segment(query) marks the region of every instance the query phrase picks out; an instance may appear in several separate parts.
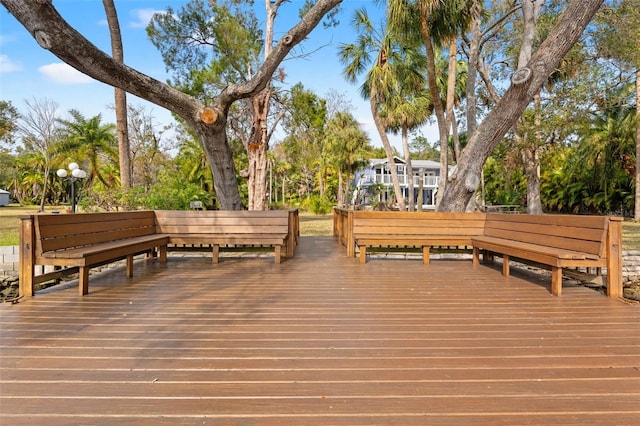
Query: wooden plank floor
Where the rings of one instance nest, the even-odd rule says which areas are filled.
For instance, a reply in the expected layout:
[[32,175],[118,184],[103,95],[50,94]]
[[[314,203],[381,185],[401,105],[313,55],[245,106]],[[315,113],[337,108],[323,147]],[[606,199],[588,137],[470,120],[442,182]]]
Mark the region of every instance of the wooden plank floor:
[[152,262],[136,263],[134,279],[126,280],[122,268],[92,276],[89,296],[77,297],[77,283],[0,307],[0,425],[114,424],[361,425],[367,424],[637,425],[640,418],[640,305],[609,299],[589,289],[568,286],[560,298],[549,295],[548,282],[527,274],[503,278],[497,268],[472,266],[471,261],[434,261],[428,266],[417,260],[371,260],[365,265],[344,256],[344,250],[331,238],[302,238],[294,259],[275,265],[271,258],[225,259],[216,266],[204,258],[170,258],[167,266]]

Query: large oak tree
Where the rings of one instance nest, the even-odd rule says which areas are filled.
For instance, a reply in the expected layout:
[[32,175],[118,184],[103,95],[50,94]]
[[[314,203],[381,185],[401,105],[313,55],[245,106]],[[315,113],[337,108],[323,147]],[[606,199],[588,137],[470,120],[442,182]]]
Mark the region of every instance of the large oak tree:
[[269,83],[277,68],[291,50],[309,34],[328,12],[343,0],[318,0],[299,22],[284,35],[265,59],[261,67],[250,80],[237,84],[231,84],[221,91],[208,106],[194,98],[119,62],[99,49],[66,22],[57,11],[50,0],[0,0],[10,13],[27,29],[40,45],[77,70],[97,80],[135,95],[167,109],[184,119],[201,140],[211,167],[219,206],[223,209],[242,209],[242,204],[237,184],[232,152],[226,135],[227,115],[231,106],[235,101],[252,97],[260,93]]
[[445,190],[442,201],[437,210],[442,211],[464,211],[469,201],[480,184],[482,167],[490,154],[523,113],[538,91],[556,69],[562,59],[577,41],[590,21],[602,4],[604,0],[571,0],[555,26],[545,40],[531,57],[527,64],[516,71],[512,77],[511,84],[496,106],[487,116],[472,135],[458,162],[457,168]]

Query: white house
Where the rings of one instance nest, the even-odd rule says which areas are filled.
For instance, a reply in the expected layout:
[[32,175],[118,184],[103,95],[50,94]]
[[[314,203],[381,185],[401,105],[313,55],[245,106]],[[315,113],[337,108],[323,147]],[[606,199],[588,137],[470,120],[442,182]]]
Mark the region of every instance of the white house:
[[9,204],[9,197],[10,193],[8,191],[0,189],[0,206],[5,206]]
[[[355,182],[356,189],[352,202],[356,205],[370,205],[382,202],[387,203],[394,199],[394,193],[388,159],[371,159],[367,168],[356,173]],[[422,207],[426,210],[435,210],[435,194],[439,183],[440,167],[439,162],[428,160],[411,160],[413,176],[413,197],[416,204],[419,198],[420,186],[422,186]],[[408,179],[405,160],[395,157],[395,163],[402,192],[405,199],[409,198]]]

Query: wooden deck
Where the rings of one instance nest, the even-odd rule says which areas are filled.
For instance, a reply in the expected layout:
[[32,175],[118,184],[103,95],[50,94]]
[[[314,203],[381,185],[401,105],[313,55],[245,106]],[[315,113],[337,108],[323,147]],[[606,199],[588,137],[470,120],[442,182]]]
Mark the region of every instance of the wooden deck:
[[548,281],[525,273],[503,278],[498,267],[473,267],[471,261],[433,261],[428,266],[417,260],[372,260],[365,265],[347,256],[334,238],[302,238],[295,257],[276,266],[271,259],[224,259],[216,266],[208,258],[170,259],[166,266],[152,261],[136,265],[134,279],[126,280],[120,270],[93,275],[90,295],[78,297],[75,283],[0,307],[0,424],[92,424],[221,424],[254,425],[309,424],[358,425],[370,424],[633,425],[640,419],[640,305],[610,299],[590,289],[567,285],[561,298],[550,295]]

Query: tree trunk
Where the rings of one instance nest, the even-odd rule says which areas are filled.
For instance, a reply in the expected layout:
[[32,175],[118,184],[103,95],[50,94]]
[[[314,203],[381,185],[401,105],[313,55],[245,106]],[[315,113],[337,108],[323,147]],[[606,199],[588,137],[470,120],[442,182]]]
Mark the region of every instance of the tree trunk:
[[[448,146],[449,134],[458,134],[453,128],[456,124],[454,114],[455,88],[457,68],[457,50],[456,39],[452,38],[449,43],[449,53],[448,74],[446,100],[446,112],[447,144]],[[454,156],[456,160],[459,156],[460,152],[459,144],[457,138],[454,138]]]
[[384,148],[387,158],[395,195],[398,205],[401,211],[404,211],[406,208],[400,185],[392,149],[391,145],[386,133],[385,127],[378,114],[376,102],[376,94],[374,89],[372,89],[370,95],[370,105],[373,118]]
[[602,4],[604,0],[571,0],[555,26],[533,56],[525,68],[517,71],[512,77],[512,83],[500,101],[478,128],[477,132],[471,136],[468,145],[463,151],[455,173],[445,191],[442,203],[438,207],[438,211],[464,211],[471,197],[480,184],[482,166],[495,147],[502,139],[508,130],[512,128],[533,98],[559,64],[562,59],[576,42],[593,16]]
[[480,51],[480,47],[481,31],[480,26],[481,14],[474,18],[472,26],[472,37],[469,48],[468,68],[466,88],[466,96],[467,108],[466,112],[467,120],[467,133],[469,137],[476,131],[477,123],[477,108],[476,85],[478,69],[478,63]]
[[206,107],[196,99],[165,84],[124,65],[100,50],[69,25],[59,14],[51,1],[33,0],[0,0],[7,9],[32,35],[41,46],[75,69],[103,83],[120,88],[134,95],[165,108],[180,116],[190,125],[201,140],[211,168],[219,207],[223,209],[242,209],[232,152],[226,136],[227,116],[228,110],[235,101],[255,96],[268,86],[274,73],[292,48],[304,40],[328,12],[339,4],[342,0],[318,0],[297,24],[281,37],[256,74],[248,81],[227,86],[213,101],[211,107]]
[[540,193],[540,164],[539,151],[535,145],[529,144],[528,146],[524,146],[522,153],[527,183],[527,214],[543,214]]
[[[116,127],[118,140],[119,158],[120,183],[121,189],[126,190],[132,187],[132,177],[128,129],[127,110],[126,91],[116,87],[114,90],[114,102],[116,118]],[[112,55],[115,61],[124,64],[122,40],[119,23],[115,6],[113,0],[103,0],[106,15],[111,39]]]
[[527,181],[527,214],[543,214],[540,190],[540,153],[542,149],[542,143],[538,129],[541,127],[540,95],[539,91],[535,96],[535,116],[533,128],[526,129],[526,133],[532,133],[532,135],[523,138],[522,153],[523,162]]
[[429,89],[434,107],[439,132],[440,154],[440,176],[437,194],[436,204],[439,205],[446,188],[448,179],[448,142],[449,130],[446,123],[444,107],[442,101],[437,84],[437,73],[435,63],[435,54],[431,38],[429,26],[429,17],[426,12],[426,8],[423,8],[421,19],[421,34],[426,50],[427,73]]
[[[540,122],[540,94],[538,91],[535,96],[535,111],[534,128],[524,128],[525,137],[522,138],[523,143],[522,150],[523,161],[527,183],[527,212],[530,214],[542,214],[542,208],[540,192],[540,163],[539,152],[541,143],[538,130]],[[523,2],[522,7],[524,25],[523,40],[519,56],[518,65],[518,69],[525,67],[530,60],[532,55],[533,43],[537,35],[536,23],[541,4],[539,0],[537,1],[529,1]],[[521,125],[526,126],[526,122],[523,121]]]
[[635,205],[634,220],[640,220],[640,66],[636,70],[636,162],[635,185]]
[[343,173],[341,169],[338,169],[338,184],[337,203],[338,207],[342,208],[345,207],[345,193],[344,188]]
[[266,200],[267,156],[269,143],[268,138],[267,125],[268,107],[271,94],[271,90],[267,88],[251,99],[253,110],[253,126],[252,131],[247,148],[248,154],[249,169],[248,184],[248,210],[267,210],[267,205]]
[[193,120],[189,123],[195,131],[203,145],[207,160],[211,167],[214,179],[213,182],[217,198],[217,207],[224,210],[241,210],[243,207],[236,180],[237,175],[232,151],[227,139],[226,128],[226,117],[221,117],[217,120],[222,120],[224,124],[219,124],[212,126],[206,124],[199,121]]
[[414,211],[415,207],[414,192],[414,184],[413,171],[410,153],[408,137],[408,131],[407,127],[403,125],[402,128],[402,140],[403,146],[407,180],[408,196],[408,207],[409,211]]

